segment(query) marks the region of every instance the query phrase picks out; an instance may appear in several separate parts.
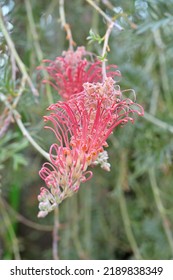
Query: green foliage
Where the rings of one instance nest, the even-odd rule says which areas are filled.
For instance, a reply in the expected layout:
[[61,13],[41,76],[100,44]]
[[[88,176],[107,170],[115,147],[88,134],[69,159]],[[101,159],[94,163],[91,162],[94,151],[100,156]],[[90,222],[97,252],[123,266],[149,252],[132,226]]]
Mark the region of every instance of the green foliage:
[[96,43],[101,44],[103,42],[104,38],[105,37],[100,37],[100,35],[95,33],[94,33],[92,29],[90,29],[89,32],[89,36],[86,38],[89,42],[89,44],[94,42],[98,42]]
[[[60,204],[59,253],[61,259],[131,259],[140,257],[144,259],[171,259],[173,255],[173,206],[172,202],[173,192],[173,142],[172,133],[168,131],[167,126],[173,124],[173,71],[172,67],[173,51],[173,12],[172,7],[173,1],[155,0],[117,1],[111,0],[107,7],[102,0],[100,5],[104,12],[125,28],[122,32],[114,28],[111,35],[109,43],[110,51],[105,58],[109,63],[117,65],[122,74],[122,78],[120,82],[121,89],[133,88],[136,92],[137,102],[142,105],[147,113],[164,122],[160,127],[156,121],[148,121],[147,117],[137,119],[134,125],[129,124],[122,128],[118,128],[110,138],[108,151],[112,170],[108,173],[97,168],[93,169],[94,175],[91,181],[82,185],[80,190],[77,194]],[[51,259],[51,231],[37,230],[38,225],[44,227],[53,224],[53,214],[42,220],[37,220],[37,196],[43,183],[39,177],[38,172],[44,159],[28,142],[12,119],[6,132],[0,140],[0,160],[1,182],[0,205],[0,258],[16,259],[19,251],[23,259]],[[15,47],[40,95],[36,103],[28,83],[25,84],[23,94],[17,107],[25,126],[35,140],[43,147],[48,150],[53,137],[48,131],[44,131],[42,117],[50,103],[50,96],[56,101],[59,97],[55,91],[51,90],[49,96],[47,87],[41,84],[41,79],[36,67],[41,64],[40,57],[40,51],[36,42],[40,45],[42,58],[52,59],[61,54],[63,50],[68,48],[68,42],[59,21],[59,7],[57,1],[30,1],[37,35],[37,39],[33,37],[33,30],[29,24],[25,1],[0,1],[3,7],[7,7],[13,2],[13,6],[6,15],[6,22],[10,22],[13,27],[9,33],[15,43]],[[105,34],[107,26],[103,18],[84,1],[65,1],[66,19],[71,26],[73,37],[77,45],[86,45],[89,50],[95,52],[101,60],[101,48],[104,38],[97,34]],[[0,64],[0,90],[12,104],[16,97],[20,87],[22,75],[20,71],[16,70],[16,79],[13,80],[14,69],[5,40],[0,31],[1,53],[6,60],[4,64]],[[0,110],[4,115],[4,104],[0,103]],[[36,224],[27,224],[25,217]],[[15,210],[15,214],[11,211],[10,207]],[[16,212],[21,214],[23,218],[19,217]],[[88,45],[88,41],[95,43]]]
[[12,133],[11,131],[7,133],[6,133],[3,138],[0,139],[0,147],[1,151],[0,156],[0,165],[1,169],[4,168],[5,163],[10,160],[12,163],[14,171],[16,171],[19,167],[20,169],[20,165],[27,165],[27,161],[21,151],[22,151],[28,146],[28,142],[27,140],[22,138],[20,134],[16,132]]

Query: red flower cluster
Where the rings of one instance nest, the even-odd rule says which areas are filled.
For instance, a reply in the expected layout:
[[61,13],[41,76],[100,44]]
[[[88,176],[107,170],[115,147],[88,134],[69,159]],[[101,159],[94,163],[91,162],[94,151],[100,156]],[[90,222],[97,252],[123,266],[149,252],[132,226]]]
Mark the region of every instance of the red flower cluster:
[[[56,57],[55,61],[47,60],[42,61],[46,64],[48,63],[48,66],[41,66],[37,68],[46,70],[49,75],[50,79],[48,80],[43,80],[44,83],[48,83],[54,87],[58,92],[61,97],[65,100],[69,99],[75,94],[83,91],[83,84],[87,82],[93,83],[102,81],[102,73],[101,62],[95,58],[92,54],[86,51],[84,47],[78,47],[76,51],[68,50],[69,51],[64,51],[61,57]],[[120,76],[119,71],[113,70],[118,67],[115,65],[111,65],[107,68],[108,72],[107,76]],[[90,58],[90,60],[86,58]]]
[[[50,159],[51,163],[45,163],[42,167],[39,174],[47,185],[47,189],[42,188],[39,197],[39,217],[44,217],[58,205],[62,200],[71,195],[79,189],[81,182],[84,182],[92,177],[92,172],[87,170],[89,166],[100,164],[103,169],[110,171],[110,165],[107,161],[108,157],[107,153],[104,149],[107,145],[107,139],[109,136],[118,125],[124,125],[129,121],[133,122],[133,116],[135,112],[139,115],[143,115],[143,109],[140,105],[135,103],[129,98],[123,99],[121,90],[119,86],[115,87],[115,83],[112,77],[108,77],[103,83],[101,81],[100,70],[95,72],[85,69],[83,62],[91,69],[97,68],[99,64],[83,61],[82,56],[77,56],[77,50],[73,55],[70,50],[66,58],[56,58],[58,67],[55,67],[56,62],[52,63],[52,70],[50,65],[48,71],[55,78],[57,88],[66,101],[60,101],[52,105],[47,109],[51,111],[49,116],[44,117],[44,121],[50,121],[51,125],[46,127],[54,132],[57,142],[50,147]],[[63,74],[61,71],[68,60],[70,72],[64,71],[64,77],[60,79]],[[76,78],[75,74],[80,72],[79,69],[83,69],[80,73],[84,73],[81,80]],[[78,86],[74,87],[74,80],[79,81]],[[72,87],[70,92],[70,81],[69,77],[71,77]],[[84,52],[84,48],[78,48],[82,53]],[[76,57],[74,62],[69,58]],[[114,76],[115,72],[110,75]],[[73,71],[74,76],[71,76]],[[86,77],[85,81],[82,79]],[[60,61],[63,61],[61,65]]]

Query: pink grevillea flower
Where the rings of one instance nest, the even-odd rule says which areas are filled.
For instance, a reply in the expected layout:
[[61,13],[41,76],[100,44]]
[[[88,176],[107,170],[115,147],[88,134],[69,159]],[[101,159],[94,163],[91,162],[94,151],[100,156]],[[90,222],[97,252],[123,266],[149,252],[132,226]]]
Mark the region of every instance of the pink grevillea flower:
[[[143,108],[138,104],[134,103],[131,99],[122,97],[122,93],[119,87],[115,88],[115,81],[110,77],[106,79],[104,83],[84,83],[84,91],[76,95],[67,102],[59,102],[50,106],[48,109],[54,111],[49,116],[45,117],[45,120],[49,120],[53,123],[53,128],[51,128],[59,141],[59,145],[67,146],[68,142],[71,148],[79,148],[85,152],[88,158],[91,158],[91,162],[96,159],[99,153],[103,151],[103,147],[107,145],[106,140],[115,128],[120,125],[122,126],[129,121],[133,122],[134,120],[133,116],[135,112],[139,115],[143,115]],[[63,142],[61,135],[63,131]],[[67,130],[64,130],[64,126],[66,126]]]
[[88,180],[92,177],[92,171],[86,171],[88,166],[86,162],[86,157],[84,152],[79,149],[71,149],[64,147],[58,146],[57,144],[53,144],[50,149],[50,155],[51,163],[44,163],[39,173],[41,178],[44,180],[47,186],[47,189],[41,187],[41,192],[39,196],[38,195],[40,213],[39,211],[38,217],[44,217],[51,211],[67,197],[69,197],[78,191],[80,184]]
[[[72,96],[77,93],[83,91],[83,84],[86,82],[102,82],[102,75],[101,62],[93,58],[91,54],[86,51],[84,47],[78,47],[76,51],[69,50],[63,52],[62,56],[56,58],[55,61],[45,60],[43,62],[48,64],[48,66],[43,66],[37,68],[40,69],[44,69],[48,72],[50,79],[42,81],[45,83],[47,82],[53,86],[58,92],[64,100],[68,100]],[[116,76],[120,76],[120,71],[112,70],[118,67],[114,65],[112,65],[107,67],[108,72],[107,75],[112,77]]]
[[48,116],[44,117],[44,121],[50,121],[52,125],[48,128],[53,131],[57,139],[57,143],[52,145],[50,149],[50,159],[51,163],[45,163],[40,171],[40,175],[47,185],[47,191],[43,188],[39,197],[40,204],[39,205],[40,210],[39,217],[43,217],[65,198],[71,195],[78,190],[81,182],[84,182],[92,177],[92,172],[87,170],[89,166],[100,164],[104,169],[109,170],[110,166],[107,162],[108,157],[104,149],[107,145],[107,139],[116,127],[124,125],[129,121],[134,122],[134,114],[143,115],[143,109],[140,105],[135,103],[130,98],[124,98],[119,86],[115,87],[115,83],[110,76],[102,83],[85,83],[83,92],[77,94],[72,98],[66,102],[59,101],[48,108],[52,113]]

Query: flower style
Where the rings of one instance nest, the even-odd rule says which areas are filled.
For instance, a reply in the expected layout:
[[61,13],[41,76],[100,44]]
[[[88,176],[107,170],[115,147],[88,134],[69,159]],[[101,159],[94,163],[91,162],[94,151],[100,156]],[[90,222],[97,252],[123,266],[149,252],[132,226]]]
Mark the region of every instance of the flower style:
[[[56,58],[55,61],[46,60],[42,61],[45,63],[49,63],[48,66],[43,66],[37,68],[40,69],[45,69],[48,73],[51,79],[42,81],[45,83],[47,82],[53,86],[58,92],[64,100],[70,99],[73,95],[83,91],[83,84],[86,82],[98,82],[102,80],[102,75],[101,62],[94,58],[91,54],[86,51],[84,47],[78,47],[76,51],[69,50],[62,53],[62,56]],[[114,64],[107,67],[108,72],[108,76],[116,76],[114,75],[120,76],[120,72],[112,69],[117,68]],[[87,59],[87,55],[89,54],[91,62]]]
[[51,146],[49,154],[51,163],[45,163],[40,171],[40,176],[45,182],[48,189],[41,188],[41,193],[38,198],[40,202],[39,207],[40,208],[39,217],[44,217],[49,212],[53,210],[62,200],[71,195],[78,190],[81,182],[84,182],[92,177],[92,172],[87,170],[89,166],[93,166],[99,164],[105,169],[109,171],[110,166],[107,162],[108,157],[103,148],[108,146],[106,141],[109,136],[117,126],[126,124],[129,121],[134,122],[133,116],[135,112],[139,115],[143,115],[143,109],[140,105],[135,103],[129,98],[123,98],[122,93],[119,86],[115,87],[115,81],[110,77],[102,83],[84,83],[84,88],[83,92],[76,94],[72,98],[65,102],[60,101],[52,105],[47,109],[53,112],[44,118],[45,121],[50,121],[52,126],[46,126],[55,133],[57,143]]

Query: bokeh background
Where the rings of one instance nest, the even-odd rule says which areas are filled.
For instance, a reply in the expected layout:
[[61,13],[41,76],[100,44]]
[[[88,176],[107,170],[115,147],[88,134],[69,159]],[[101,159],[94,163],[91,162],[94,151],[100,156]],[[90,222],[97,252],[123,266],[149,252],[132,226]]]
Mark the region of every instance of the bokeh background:
[[[110,0],[94,1],[108,15],[114,18],[125,30],[121,32],[115,29],[110,36],[108,60],[110,64],[116,64],[121,72],[122,77],[119,83],[122,89],[133,88],[137,96],[137,102],[143,106],[146,112],[144,117],[136,119],[135,123],[117,129],[108,141],[109,145],[108,150],[112,170],[108,173],[97,167],[93,169],[94,175],[92,179],[86,183],[81,185],[80,191],[72,197],[65,200],[59,207],[59,220],[58,247],[60,259],[173,259],[173,95],[173,1],[155,0]],[[54,221],[53,212],[43,219],[37,219],[38,205],[37,197],[40,187],[44,185],[38,174],[44,159],[30,144],[22,134],[12,115],[7,119],[10,114],[1,99],[0,107],[0,259],[52,259],[52,232]],[[24,64],[26,70],[39,94],[37,102],[27,83],[16,107],[26,128],[30,134],[41,147],[47,151],[54,138],[50,132],[43,129],[43,121],[42,116],[47,114],[46,110],[52,99],[55,103],[59,98],[57,92],[41,83],[41,79],[36,67],[40,65],[43,58],[54,59],[68,48],[68,42],[60,21],[59,10],[59,1],[55,0],[48,1],[20,0],[0,0],[5,25],[21,60]],[[65,7],[66,21],[70,24],[74,40],[78,46],[84,45],[88,50],[100,55],[102,46],[97,43],[88,44],[87,38],[91,29],[102,37],[105,33],[107,26],[105,19],[85,0],[65,0]],[[11,105],[18,96],[22,80],[22,75],[15,62],[14,56],[11,52],[3,33],[0,29],[0,91],[7,99]]]

